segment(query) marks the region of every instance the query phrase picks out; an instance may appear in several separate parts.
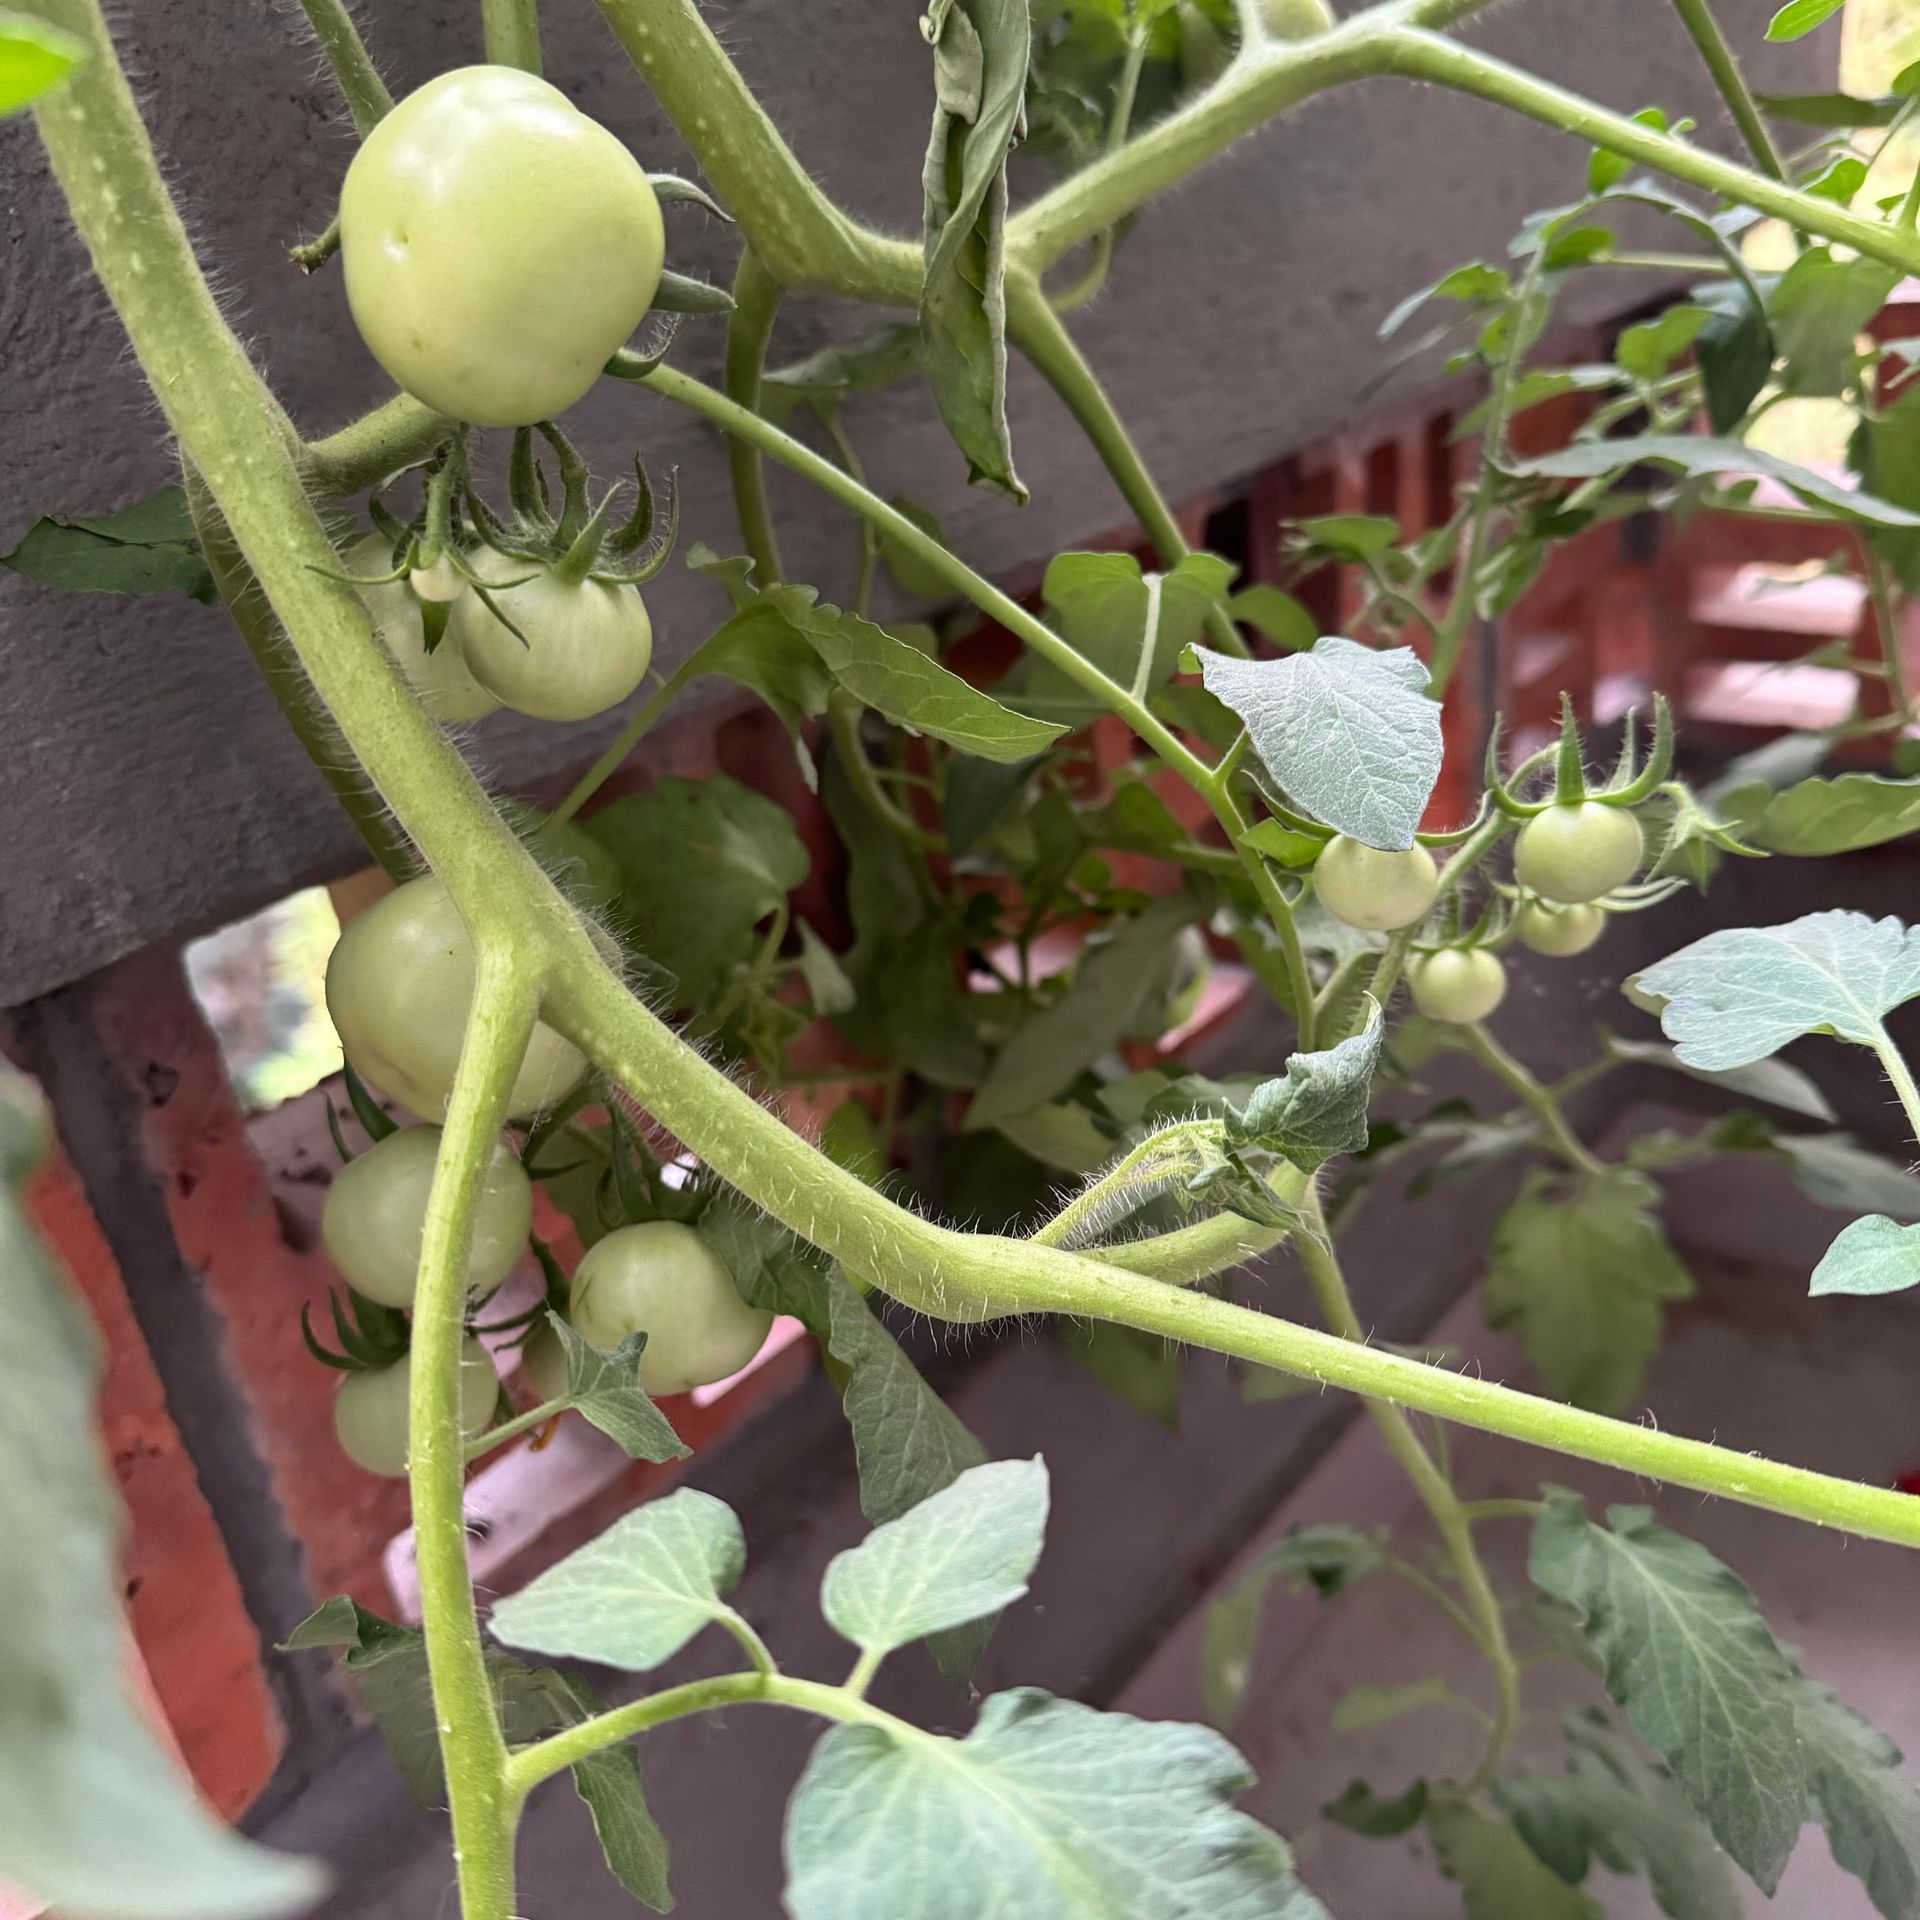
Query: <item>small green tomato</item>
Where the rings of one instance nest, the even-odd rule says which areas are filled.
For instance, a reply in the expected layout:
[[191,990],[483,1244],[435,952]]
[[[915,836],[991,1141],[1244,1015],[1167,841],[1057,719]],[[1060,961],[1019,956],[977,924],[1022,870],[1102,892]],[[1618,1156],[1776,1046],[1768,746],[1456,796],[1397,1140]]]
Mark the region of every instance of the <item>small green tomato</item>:
[[1430,1018],[1451,1024],[1474,1024],[1488,1017],[1501,1003],[1506,990],[1505,968],[1497,956],[1483,948],[1449,948],[1414,958],[1408,969],[1409,983],[1416,1010]]
[[[338,1272],[358,1293],[385,1306],[406,1309],[413,1304],[426,1212],[442,1130],[437,1126],[401,1128],[358,1155],[335,1175],[322,1210],[322,1238]],[[502,1283],[524,1252],[532,1225],[533,1188],[516,1155],[500,1142],[484,1167],[474,1205],[468,1265],[468,1291],[471,1298],[484,1298]]]
[[1645,855],[1644,834],[1637,819],[1625,808],[1590,800],[1571,805],[1555,805],[1525,822],[1515,847],[1514,870],[1516,878],[1527,889],[1559,904],[1579,904],[1599,899],[1632,879]]
[[456,602],[467,590],[467,583],[450,558],[444,554],[430,566],[412,568],[408,576],[408,583],[419,600],[445,604]]
[[1438,872],[1430,853],[1418,845],[1404,851],[1381,851],[1344,835],[1336,835],[1321,853],[1313,868],[1316,893],[1327,910],[1350,927],[1378,931],[1396,930],[1418,921],[1432,904],[1438,888]]
[[[376,637],[384,645],[432,718],[443,723],[457,724],[476,720],[498,710],[503,702],[473,677],[453,633],[447,630],[431,653],[427,652],[421,606],[417,571],[408,580],[358,587]],[[372,577],[392,569],[392,551],[378,535],[368,535],[351,548],[345,558],[348,572]]]
[[1522,908],[1517,919],[1517,934],[1523,945],[1540,954],[1566,958],[1586,951],[1596,943],[1604,932],[1608,915],[1603,907],[1589,902],[1557,906],[1544,900],[1529,900]]
[[[426,1119],[444,1116],[475,992],[476,965],[472,941],[460,912],[441,880],[429,874],[394,889],[348,923],[327,962],[326,1001],[344,1051],[361,1078]],[[537,1022],[509,1095],[509,1116],[526,1119],[557,1103],[581,1080],[588,1066],[582,1053],[543,1022]]]
[[644,1331],[648,1337],[637,1371],[638,1384],[650,1394],[674,1394],[722,1380],[746,1366],[764,1343],[775,1316],[744,1304],[726,1267],[698,1231],[677,1222],[651,1222],[615,1229],[586,1254],[573,1277],[569,1318],[578,1332],[600,1351],[610,1351],[635,1332]]
[[[407,1470],[411,1355],[390,1366],[347,1375],[336,1395],[333,1412],[337,1440],[350,1459],[368,1472],[387,1477],[403,1477]],[[460,1417],[463,1436],[468,1442],[479,1437],[491,1424],[498,1397],[498,1378],[491,1356],[478,1340],[468,1336],[462,1340],[460,1367]]]
[[565,1349],[550,1320],[543,1316],[519,1348],[519,1373],[528,1391],[538,1405],[565,1398],[569,1389],[569,1368]]
[[1276,40],[1295,41],[1311,38],[1330,30],[1335,25],[1335,17],[1326,0],[1261,0],[1261,10],[1267,33]]

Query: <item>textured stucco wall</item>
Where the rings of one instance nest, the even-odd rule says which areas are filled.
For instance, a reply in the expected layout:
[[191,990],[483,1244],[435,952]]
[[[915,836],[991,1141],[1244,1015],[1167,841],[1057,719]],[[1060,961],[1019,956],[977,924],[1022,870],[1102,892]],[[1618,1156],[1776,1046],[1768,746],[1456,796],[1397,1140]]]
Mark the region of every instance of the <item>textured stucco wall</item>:
[[[1077,321],[1089,356],[1120,398],[1148,458],[1175,497],[1228,480],[1353,421],[1376,369],[1375,323],[1396,298],[1462,259],[1501,245],[1525,210],[1580,191],[1585,153],[1553,134],[1463,98],[1381,81],[1319,102],[1250,140],[1138,225],[1109,292]],[[218,612],[187,603],[53,594],[0,571],[0,1006],[25,1000],[161,938],[233,919],[301,882],[352,868],[357,845]],[[116,32],[147,98],[158,148],[236,318],[301,426],[322,431],[382,396],[383,382],[347,323],[337,269],[304,281],[284,252],[327,220],[351,139],[295,8],[150,0],[116,12]],[[156,416],[63,217],[27,124],[0,126],[0,412],[9,429],[0,493],[0,551],[44,511],[105,511],[165,482],[170,462]],[[931,92],[914,0],[735,0],[711,16],[809,165],[867,216],[910,228]],[[1035,499],[1024,511],[974,490],[916,387],[877,398],[853,420],[876,482],[930,499],[970,559],[1007,578],[1123,519],[1116,497],[1053,401],[1020,369],[1013,394],[1020,463]],[[1726,142],[1706,84],[1664,0],[1533,0],[1488,22],[1486,43],[1625,109],[1656,99],[1701,117],[1705,138]],[[606,471],[618,471],[637,441],[655,470],[681,465],[688,539],[734,540],[722,464],[706,430],[651,399],[609,390],[569,420]],[[549,72],[656,166],[684,164],[675,141],[587,0],[548,6]],[[359,12],[397,91],[478,53],[477,7],[452,0],[369,0]],[[565,732],[504,715],[478,732],[477,757],[519,786],[583,760],[612,728],[608,720]],[[790,564],[833,591],[846,574],[850,533],[841,511],[784,485],[778,495]],[[683,655],[713,624],[718,593],[674,565],[652,596],[666,664]],[[732,245],[702,214],[674,216],[671,255],[682,269],[722,270]],[[782,358],[867,316],[796,301],[775,347]],[[1770,83],[1797,84],[1832,56],[1820,37],[1762,61]],[[711,372],[720,347],[717,321],[688,325],[677,353],[693,371]],[[1768,0],[1722,8],[1743,46],[1756,43]]]

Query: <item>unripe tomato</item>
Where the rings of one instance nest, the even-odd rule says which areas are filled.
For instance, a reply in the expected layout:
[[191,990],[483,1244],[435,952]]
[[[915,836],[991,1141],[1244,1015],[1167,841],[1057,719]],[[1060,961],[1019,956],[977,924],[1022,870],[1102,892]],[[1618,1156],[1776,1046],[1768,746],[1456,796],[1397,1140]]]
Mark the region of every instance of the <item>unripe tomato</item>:
[[451,608],[449,631],[459,642],[475,678],[510,708],[549,721],[588,719],[627,698],[639,685],[651,660],[653,630],[639,591],[634,586],[564,581],[549,567],[483,549],[469,558],[482,581],[520,582],[502,586],[490,596],[519,630],[518,635],[501,622],[478,595],[470,591]]
[[724,1379],[743,1368],[765,1343],[774,1315],[748,1306],[739,1297],[728,1270],[698,1231],[676,1222],[651,1222],[615,1229],[586,1254],[573,1277],[569,1318],[577,1331],[595,1347],[607,1352],[638,1330],[649,1336],[636,1373],[639,1385],[651,1395],[679,1393]]
[[[442,1131],[436,1126],[416,1126],[400,1129],[363,1152],[334,1175],[322,1213],[322,1238],[338,1272],[357,1292],[383,1305],[405,1309],[413,1305],[427,1206]],[[524,1252],[532,1221],[532,1186],[517,1157],[505,1144],[497,1144],[482,1174],[474,1206],[468,1268],[469,1296],[482,1298],[500,1285]]]
[[1225,72],[1233,57],[1233,49],[1228,36],[1203,8],[1190,0],[1181,0],[1176,16],[1180,78],[1184,90],[1196,91],[1209,86]]
[[645,169],[611,133],[578,111],[560,90],[518,69],[478,65],[443,73],[400,102],[367,136],[347,171],[340,203],[341,257],[353,319],[374,357],[401,386],[435,411],[481,426],[529,425],[559,415],[587,393],[609,358],[638,329],[658,289],[664,259],[665,225]]
[[1295,41],[1310,38],[1330,30],[1335,23],[1335,17],[1325,0],[1261,0],[1261,9],[1267,33],[1276,40]]
[[[405,580],[358,588],[376,636],[390,653],[431,717],[445,723],[468,722],[498,710],[502,701],[473,678],[453,633],[448,630],[431,653],[427,652],[418,589]],[[350,573],[372,575],[390,570],[393,556],[385,540],[370,534],[355,545],[345,557]]]
[[1316,894],[1327,910],[1351,927],[1379,931],[1395,930],[1418,921],[1432,904],[1438,888],[1438,872],[1429,851],[1417,845],[1405,851],[1381,851],[1344,835],[1336,835],[1321,853],[1313,868]]
[[1556,957],[1569,957],[1586,951],[1598,941],[1605,929],[1607,914],[1603,907],[1588,902],[1557,906],[1543,900],[1530,900],[1522,907],[1516,923],[1520,941],[1535,952]]
[[[326,1001],[345,1053],[362,1079],[427,1119],[444,1116],[475,991],[476,965],[471,936],[445,884],[430,874],[398,887],[348,923],[327,965]],[[585,1056],[543,1022],[536,1022],[509,1096],[510,1117],[528,1118],[562,1099],[586,1073]]]
[[1523,886],[1553,902],[1575,904],[1596,900],[1631,880],[1645,856],[1644,835],[1637,819],[1626,809],[1593,800],[1571,805],[1556,805],[1527,821],[1517,839],[1514,862],[1514,874]]
[[458,600],[467,590],[467,583],[452,561],[444,555],[430,566],[411,568],[408,577],[408,583],[417,597],[423,601],[450,604]]
[[1482,948],[1459,949],[1451,948],[1414,958],[1407,971],[1415,1008],[1427,1017],[1452,1024],[1473,1024],[1486,1018],[1498,1007],[1506,991],[1506,970],[1497,956]]
[[542,1318],[519,1348],[519,1374],[536,1402],[541,1404],[566,1397],[569,1387],[569,1370],[565,1348],[549,1320]]
[[[366,1471],[388,1477],[402,1477],[407,1471],[409,1423],[410,1355],[388,1367],[348,1374],[337,1393],[333,1407],[336,1438],[349,1457]],[[460,1418],[464,1440],[477,1439],[491,1424],[498,1397],[498,1377],[491,1357],[479,1340],[467,1335],[462,1342],[460,1368]]]

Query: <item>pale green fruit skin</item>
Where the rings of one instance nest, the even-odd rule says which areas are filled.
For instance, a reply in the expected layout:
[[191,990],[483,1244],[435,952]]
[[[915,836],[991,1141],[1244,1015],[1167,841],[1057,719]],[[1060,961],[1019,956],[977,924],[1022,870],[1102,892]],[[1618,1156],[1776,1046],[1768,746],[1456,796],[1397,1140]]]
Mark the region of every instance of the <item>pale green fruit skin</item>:
[[1529,890],[1561,905],[1595,901],[1633,879],[1645,856],[1644,833],[1637,819],[1625,809],[1592,800],[1572,805],[1555,805],[1525,823],[1515,844],[1514,877]]
[[[322,1238],[338,1273],[355,1291],[381,1304],[406,1310],[413,1304],[426,1213],[441,1129],[425,1125],[400,1129],[362,1152],[335,1175],[322,1210]],[[474,1205],[467,1289],[472,1298],[484,1298],[500,1285],[524,1254],[532,1223],[532,1186],[516,1155],[500,1142],[483,1169]]]
[[1396,930],[1419,920],[1432,905],[1438,886],[1438,870],[1428,850],[1417,845],[1405,851],[1381,851],[1344,835],[1336,835],[1321,853],[1313,868],[1316,894],[1327,910],[1347,925],[1371,931]]
[[467,590],[466,581],[450,559],[444,556],[429,567],[415,567],[409,572],[408,583],[420,600],[449,604],[458,600]]
[[[326,977],[326,1002],[345,1054],[361,1078],[426,1119],[443,1119],[474,994],[476,968],[471,936],[444,883],[429,874],[397,888],[348,923],[330,957]],[[555,1104],[576,1086],[588,1068],[584,1055],[543,1022],[537,1022],[509,1093],[508,1116],[527,1119]]]
[[542,1318],[519,1349],[519,1376],[537,1405],[565,1398],[569,1387],[569,1373],[566,1354],[559,1336],[548,1321]]
[[1305,40],[1329,31],[1337,22],[1326,0],[1262,0],[1262,14],[1267,33],[1274,39],[1289,41]]
[[509,67],[466,67],[442,74],[402,100],[366,137],[347,171],[340,202],[341,259],[352,317],[373,356],[402,387],[433,410],[481,426],[526,426],[559,415],[586,395],[609,358],[638,329],[658,289],[666,240],[659,204],[645,171],[621,143],[544,80]]
[[1177,10],[1178,56],[1182,86],[1189,91],[1197,91],[1213,84],[1226,70],[1233,58],[1233,48],[1228,38],[1205,12],[1187,0]]
[[1529,901],[1522,907],[1517,920],[1517,934],[1522,944],[1535,952],[1552,957],[1569,957],[1588,951],[1603,935],[1608,917],[1604,908],[1587,902],[1554,907],[1543,901]]
[[[403,1477],[407,1470],[408,1407],[411,1355],[389,1367],[347,1375],[337,1393],[333,1409],[336,1437],[347,1456],[367,1472],[386,1477]],[[460,1379],[460,1414],[463,1437],[471,1442],[491,1426],[498,1395],[498,1377],[491,1356],[478,1340],[468,1336],[462,1340]]]
[[1473,1024],[1490,1016],[1503,1000],[1507,984],[1504,966],[1495,954],[1477,949],[1448,949],[1418,957],[1409,965],[1408,980],[1415,1006],[1424,1016],[1452,1024]]
[[[445,632],[431,654],[427,650],[415,574],[407,580],[357,588],[378,639],[384,645],[432,718],[447,724],[471,722],[498,710],[503,702],[475,680],[451,631]],[[382,538],[371,534],[356,544],[346,556],[348,572],[366,577],[392,570],[391,550]]]
[[560,580],[549,568],[484,549],[469,558],[482,582],[512,582],[489,596],[521,632],[517,635],[471,590],[452,606],[449,625],[475,678],[508,707],[552,722],[589,718],[627,699],[643,680],[653,653],[651,622],[637,587],[584,580],[576,585]]
[[679,1222],[651,1222],[615,1229],[586,1254],[573,1276],[569,1318],[576,1330],[596,1348],[609,1352],[637,1330],[649,1334],[637,1371],[638,1384],[651,1395],[680,1393],[727,1378],[745,1366],[763,1346],[775,1316],[743,1303],[726,1268],[701,1235]]

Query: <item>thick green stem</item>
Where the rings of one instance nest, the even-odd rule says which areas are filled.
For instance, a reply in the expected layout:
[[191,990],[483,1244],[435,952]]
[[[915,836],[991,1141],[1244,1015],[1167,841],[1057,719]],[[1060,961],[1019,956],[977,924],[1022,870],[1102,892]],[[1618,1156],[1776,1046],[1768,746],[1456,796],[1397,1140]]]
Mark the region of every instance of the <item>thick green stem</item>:
[[[1491,1780],[1520,1717],[1520,1675],[1507,1636],[1503,1611],[1473,1540],[1470,1521],[1449,1480],[1398,1406],[1371,1398],[1366,1405],[1383,1438],[1428,1511],[1448,1557],[1474,1638],[1487,1661],[1494,1682],[1496,1703],[1483,1754],[1469,1784],[1470,1792]],[[1330,1239],[1307,1233],[1296,1242],[1323,1318],[1331,1332],[1346,1340],[1363,1344],[1369,1335],[1359,1319]],[[1310,1223],[1323,1237],[1328,1232],[1316,1192],[1309,1186],[1305,1209]]]
[[1739,64],[1723,34],[1707,0],[1674,0],[1675,8],[1728,107],[1756,164],[1771,178],[1784,181],[1787,177],[1773,140]]
[[402,392],[333,434],[305,444],[300,455],[304,475],[312,491],[320,497],[344,497],[373,486],[426,454],[452,431],[453,423]]
[[1914,718],[1907,678],[1902,636],[1890,570],[1886,562],[1863,542],[1862,546],[1873,617],[1888,684],[1889,699],[1900,721],[1907,724]]
[[507,1750],[495,1708],[474,1603],[463,1509],[466,1452],[462,1437],[460,1375],[472,1216],[481,1178],[507,1116],[510,1092],[536,1018],[537,979],[525,963],[476,927],[477,975],[473,1006],[444,1123],[425,1221],[410,1346],[409,1471],[423,1630],[445,1770],[464,1920],[508,1920],[515,1912],[513,1846],[515,1800],[506,1783]]
[[[730,399],[749,412],[759,413],[765,358],[782,290],[750,245],[743,249],[733,285],[734,308],[728,320],[723,388]],[[736,436],[728,436],[726,444],[736,508],[746,549],[755,562],[755,582],[764,588],[779,585],[783,577],[779,550],[768,504],[762,455],[754,445]]]
[[1552,1148],[1575,1170],[1592,1177],[1604,1177],[1611,1169],[1582,1143],[1569,1124],[1555,1096],[1480,1023],[1462,1029],[1469,1049],[1482,1064],[1520,1099],[1535,1116]]
[[339,86],[356,129],[363,138],[393,108],[394,101],[375,66],[342,0],[302,0],[304,12]]
[[542,72],[542,53],[536,0],[481,0],[487,60],[492,64],[515,67],[537,76]]
[[1920,1143],[1920,1086],[1916,1086],[1914,1075],[1896,1044],[1882,1031],[1882,1038],[1875,1051],[1894,1088],[1913,1136]]

